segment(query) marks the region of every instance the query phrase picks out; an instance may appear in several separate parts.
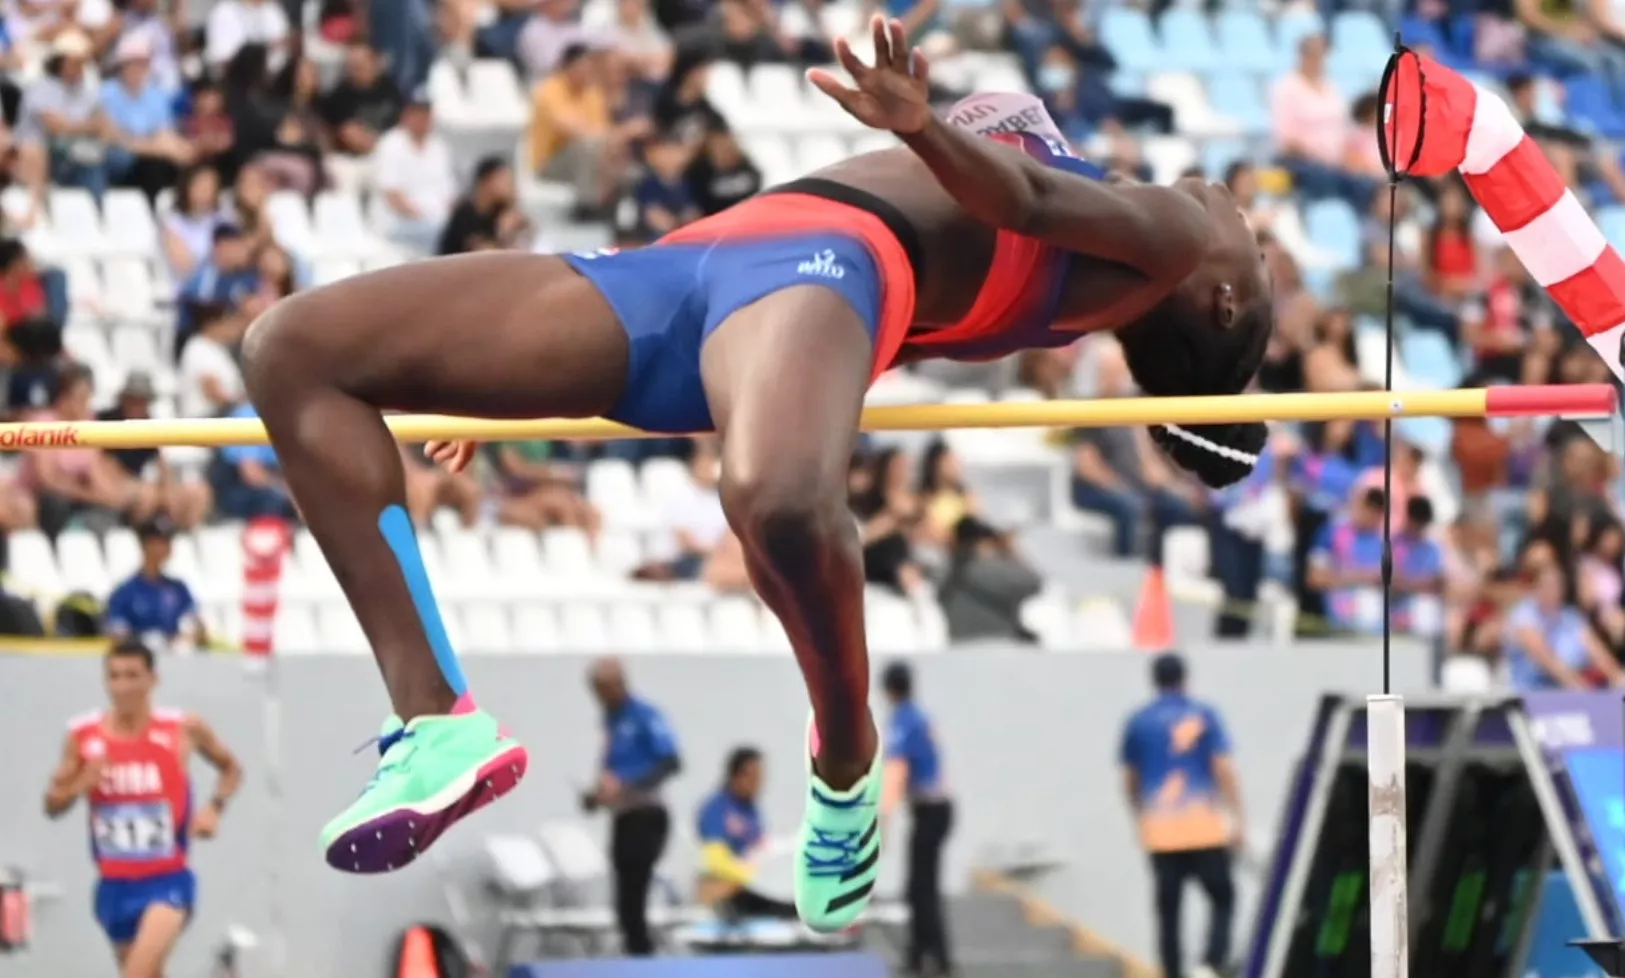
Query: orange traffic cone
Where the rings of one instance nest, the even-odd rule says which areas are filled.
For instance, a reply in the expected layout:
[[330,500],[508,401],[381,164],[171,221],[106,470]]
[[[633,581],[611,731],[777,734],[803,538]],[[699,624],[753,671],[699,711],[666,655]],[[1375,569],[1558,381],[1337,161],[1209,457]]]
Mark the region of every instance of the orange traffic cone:
[[405,933],[396,978],[441,978],[433,945],[433,941],[427,929],[421,926],[413,926]]
[[1143,581],[1132,625],[1132,642],[1135,650],[1147,652],[1161,652],[1171,649],[1174,645],[1173,612],[1163,569],[1159,566],[1152,566],[1148,571]]

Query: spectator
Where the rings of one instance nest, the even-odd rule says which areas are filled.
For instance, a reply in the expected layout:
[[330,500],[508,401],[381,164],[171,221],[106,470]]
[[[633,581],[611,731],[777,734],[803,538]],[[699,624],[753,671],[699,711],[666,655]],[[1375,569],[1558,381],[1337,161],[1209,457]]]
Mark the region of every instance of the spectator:
[[1279,551],[1282,538],[1291,539],[1291,522],[1282,481],[1287,465],[1298,449],[1296,439],[1287,432],[1274,431],[1253,471],[1245,480],[1214,492],[1208,523],[1211,572],[1223,591],[1224,604],[1214,623],[1214,638],[1226,640],[1247,638],[1254,622],[1260,587],[1265,575],[1266,554],[1273,543]]
[[850,506],[859,519],[866,581],[888,587],[905,595],[919,593],[925,582],[925,576],[913,553],[913,537],[920,519],[920,500],[909,487],[910,477],[909,460],[898,448],[888,448],[878,453],[863,467],[865,471],[855,480],[855,490],[851,495]]
[[600,78],[599,55],[579,43],[564,49],[558,70],[534,88],[529,136],[529,161],[541,178],[569,183],[575,190],[578,208],[591,212],[603,208],[626,157],[626,146],[634,130],[613,125],[608,100]]
[[1471,229],[1474,207],[1464,185],[1452,179],[1443,182],[1436,203],[1435,222],[1426,239],[1425,246],[1427,285],[1433,293],[1445,299],[1459,301],[1479,292],[1481,281],[1481,263]]
[[1543,383],[1549,375],[1557,345],[1560,339],[1543,294],[1511,249],[1498,247],[1488,260],[1489,278],[1479,301],[1465,310],[1461,318],[1461,338],[1470,353],[1475,373],[1485,379],[1493,378],[1515,383]]
[[[229,519],[246,520],[267,517],[295,520],[298,514],[281,472],[274,450],[268,445],[226,446],[218,450],[210,464],[209,479],[214,492],[219,513]],[[245,403],[230,412],[229,417],[251,419],[257,418],[252,406]]]
[[[24,462],[29,483],[37,494],[40,527],[53,538],[72,523],[100,532],[110,529],[122,519],[135,524],[149,519],[157,512],[159,501],[156,487],[130,474],[103,450],[94,448],[66,448],[30,454]],[[72,364],[62,373],[56,397],[49,409],[35,415],[32,420],[79,421],[91,420],[92,376],[86,368]]]
[[581,23],[578,0],[533,0],[532,10],[519,32],[517,40],[517,59],[526,79],[534,83],[548,76],[559,67],[564,54],[570,47],[589,43],[591,37]]
[[190,144],[177,132],[172,93],[164,89],[150,72],[151,54],[143,38],[133,36],[120,42],[112,63],[117,76],[102,83],[101,107],[111,126],[111,144],[108,160],[109,177],[117,184],[139,188],[153,202],[161,190],[174,184],[181,167],[191,164],[196,156]]
[[635,576],[651,580],[702,580],[717,591],[746,591],[750,588],[741,545],[728,526],[718,492],[721,470],[718,441],[714,436],[692,438],[687,445],[688,480],[682,491],[673,493],[666,501],[663,523],[671,532],[676,551],[672,558],[641,567]]
[[198,266],[208,258],[213,248],[215,231],[227,220],[221,208],[219,175],[215,169],[204,164],[182,171],[176,186],[174,205],[161,218],[161,245],[172,276],[186,280]]
[[160,519],[143,524],[136,529],[142,553],[140,570],[116,587],[108,599],[105,610],[105,632],[114,639],[133,639],[158,652],[180,652],[193,651],[206,645],[206,634],[195,598],[186,582],[163,573],[172,553],[173,527]]
[[198,162],[214,167],[222,174],[231,172],[234,162],[235,136],[232,119],[227,113],[224,92],[216,85],[203,81],[193,88],[191,114],[181,122],[181,131],[195,151]]
[[504,159],[492,156],[481,160],[476,167],[472,191],[457,202],[440,236],[437,254],[448,255],[483,250],[516,248],[522,246],[531,230],[529,221],[518,207],[512,169]]
[[275,89],[267,47],[256,43],[245,45],[232,57],[223,74],[222,83],[227,113],[231,119],[234,149],[233,168],[249,164],[263,151],[277,144],[277,130],[285,114],[286,101]]
[[457,184],[449,146],[433,129],[433,118],[427,93],[419,92],[413,95],[403,109],[399,123],[379,140],[374,155],[375,182],[382,195],[389,217],[388,233],[394,240],[418,253],[433,252],[457,196]]
[[961,520],[965,517],[975,515],[977,501],[965,484],[962,464],[957,456],[940,437],[931,442],[921,458],[919,484],[924,510],[921,538],[939,546],[947,546],[953,542]]
[[407,510],[419,528],[429,528],[433,514],[442,507],[450,509],[458,515],[463,526],[471,529],[477,526],[483,513],[484,494],[476,478],[467,472],[455,472],[435,464],[424,456],[420,446],[402,446],[406,483]]
[[172,95],[181,95],[184,81],[173,19],[178,22],[183,15],[179,4],[173,5],[175,9],[166,14],[164,0],[122,0],[116,5],[122,10],[113,21],[118,30],[117,44],[132,43],[143,45],[150,56],[152,76],[161,88]]
[[663,132],[655,135],[645,148],[647,169],[631,190],[631,199],[635,205],[636,217],[633,233],[639,239],[650,241],[657,239],[698,218],[700,214],[684,179],[684,172],[689,160],[689,154],[674,132]]
[[99,104],[99,93],[85,72],[91,49],[89,40],[75,30],[60,33],[52,43],[52,55],[46,65],[46,74],[27,87],[19,111],[18,138],[22,143],[42,147],[48,156],[50,176],[54,183],[84,188],[100,196],[108,186],[107,150],[111,130]]
[[[152,482],[157,490],[160,510],[170,524],[181,530],[189,530],[201,525],[209,514],[212,503],[208,485],[198,479],[181,477],[156,448],[110,449],[108,453],[131,476]],[[151,409],[156,393],[151,377],[144,372],[136,371],[127,375],[114,405],[98,413],[97,420],[105,421],[144,420],[152,417]]]
[[[1074,436],[1072,499],[1077,508],[1107,516],[1113,527],[1114,554],[1125,558],[1138,552],[1142,522],[1149,517],[1152,533],[1150,551],[1154,560],[1160,564],[1162,536],[1168,527],[1196,522],[1206,504],[1197,491],[1157,455],[1144,428],[1081,428]],[[1120,345],[1108,338],[1096,345],[1098,378],[1095,396],[1106,398],[1132,396],[1134,388]]]
[[308,198],[324,187],[326,180],[323,154],[326,135],[316,104],[320,76],[314,62],[302,58],[290,62],[277,84],[279,107],[270,141],[261,147],[253,160],[264,168],[273,185]]
[[1517,604],[1508,614],[1504,629],[1505,637],[1503,649],[1514,688],[1522,691],[1552,689],[1586,689],[1625,684],[1620,664],[1590,626],[1584,614],[1564,598],[1565,582],[1561,568],[1548,566],[1535,573],[1532,593]]
[[373,153],[381,135],[397,125],[405,100],[391,77],[382,72],[377,54],[366,42],[354,41],[345,48],[345,74],[321,103],[323,114],[334,135],[334,147],[338,152],[360,157]]
[[247,165],[237,171],[233,187],[230,214],[233,223],[243,236],[249,255],[257,253],[260,249],[274,242],[274,236],[267,208],[272,188],[262,168],[256,165]]
[[0,349],[10,361],[6,387],[6,412],[9,419],[46,409],[56,398],[59,391],[62,367],[69,360],[64,354],[60,329],[42,318],[34,318],[7,325],[4,345]]
[[581,493],[582,475],[579,466],[559,455],[560,445],[543,440],[507,442],[492,446],[502,496],[497,509],[498,522],[538,530],[553,526],[576,527],[594,535],[599,527],[599,515]]
[[267,63],[273,71],[285,62],[292,39],[289,20],[282,4],[273,0],[218,0],[210,10],[205,31],[205,59],[208,65],[217,70],[227,65],[247,45],[261,45],[267,50]]
[[58,270],[39,270],[23,241],[0,237],[0,328],[9,329],[26,322],[39,321],[59,332],[65,324],[68,311],[65,276]]
[[756,873],[755,863],[765,847],[763,820],[757,804],[763,780],[762,753],[753,747],[737,747],[728,755],[723,785],[700,805],[695,829],[700,846],[701,867],[696,899],[703,905],[714,907],[725,919],[760,918],[797,919],[795,905],[766,897],[750,888]]
[[1011,640],[1028,643],[1037,638],[1021,621],[1021,606],[1042,591],[1043,579],[1018,557],[1008,535],[1000,533],[974,517],[964,516],[955,524],[950,565],[939,592],[951,641]]
[[628,61],[635,77],[648,82],[658,82],[666,78],[673,65],[673,47],[668,37],[656,22],[650,10],[649,0],[617,0],[615,20],[611,30],[615,50]]
[[197,418],[226,416],[246,401],[245,385],[237,360],[236,350],[251,320],[249,315],[228,312],[203,318],[201,329],[186,342],[180,355],[177,406],[180,416]]
[[1282,165],[1291,173],[1296,187],[1310,198],[1339,197],[1349,202],[1357,212],[1363,213],[1369,208],[1378,183],[1374,178],[1349,171],[1344,167],[1351,136],[1352,118],[1350,104],[1325,73],[1327,41],[1319,34],[1305,37],[1299,43],[1299,59],[1297,67],[1277,81],[1272,92],[1271,107],[1276,147]]
[[686,146],[697,151],[709,134],[727,128],[727,123],[707,98],[706,93],[713,58],[706,48],[680,52],[671,74],[656,96],[652,109],[652,123],[658,130],[676,134]]
[[690,194],[700,212],[707,216],[718,213],[756,194],[763,188],[763,174],[746,155],[732,132],[724,126],[711,130],[705,137],[701,149],[687,169],[685,177]]
[[1325,593],[1328,617],[1333,627],[1345,631],[1372,634],[1382,630],[1380,585],[1383,544],[1382,524],[1386,498],[1381,488],[1367,488],[1360,492],[1346,517],[1327,523],[1313,543],[1309,558],[1308,582],[1311,587]]
[[1207,895],[1211,909],[1203,964],[1213,975],[1228,967],[1235,900],[1231,860],[1243,847],[1243,816],[1240,790],[1228,736],[1217,710],[1186,695],[1186,664],[1176,653],[1160,654],[1151,667],[1157,697],[1130,717],[1124,729],[1120,753],[1129,808],[1139,827],[1141,845],[1149,855],[1154,879],[1159,956],[1164,975],[1183,974],[1181,904],[1186,883],[1193,878]]
[[1413,495],[1407,500],[1403,523],[1394,534],[1394,629],[1410,634],[1431,637],[1439,634],[1444,626],[1440,602],[1445,586],[1445,564],[1443,548],[1431,535],[1434,513],[1432,502],[1424,495]]
[[263,305],[267,307],[278,300],[293,294],[298,286],[298,273],[293,260],[287,251],[274,244],[269,244],[259,250],[255,268],[258,285],[257,294]]
[[622,667],[615,659],[601,659],[594,664],[589,675],[592,691],[602,710],[605,746],[600,761],[600,775],[595,789],[582,798],[586,810],[606,809],[613,813],[610,850],[614,879],[615,904],[624,953],[636,957],[653,955],[654,947],[647,920],[648,898],[655,870],[669,836],[669,815],[661,797],[661,785],[681,770],[681,761],[671,728],[659,708],[630,693]]
[[[415,90],[427,80],[435,56],[435,13],[429,0],[345,0],[354,23],[364,21],[364,28],[352,26],[352,36],[364,34],[383,56],[398,87],[404,92]],[[474,18],[478,16],[481,4],[441,3],[441,23],[448,39],[449,55],[466,56],[470,51]],[[499,18],[510,8],[526,8],[532,0],[497,0]],[[512,58],[511,46],[495,56]],[[364,1],[367,9],[364,19],[359,8]]]
[[178,297],[179,308],[175,341],[177,355],[183,352],[192,336],[211,320],[221,318],[234,319],[243,328],[267,306],[257,295],[258,278],[251,260],[249,241],[235,225],[223,223],[215,227],[210,255],[181,284]]

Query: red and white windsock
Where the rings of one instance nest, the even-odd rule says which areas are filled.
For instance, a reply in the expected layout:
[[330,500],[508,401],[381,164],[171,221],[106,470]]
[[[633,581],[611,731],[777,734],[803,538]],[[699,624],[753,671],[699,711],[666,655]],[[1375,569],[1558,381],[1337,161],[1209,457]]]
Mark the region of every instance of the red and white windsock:
[[1522,264],[1576,325],[1618,378],[1625,379],[1621,343],[1625,336],[1625,264],[1546,157],[1499,97],[1429,58],[1407,50],[1396,55],[1384,87],[1383,141],[1397,170],[1408,175],[1435,176],[1458,169],[1472,195],[1490,217]]
[[280,587],[284,562],[291,543],[291,531],[285,521],[271,517],[253,519],[246,525],[242,539],[244,552],[243,625],[243,651],[250,656],[267,656],[273,652],[276,615],[279,607]]

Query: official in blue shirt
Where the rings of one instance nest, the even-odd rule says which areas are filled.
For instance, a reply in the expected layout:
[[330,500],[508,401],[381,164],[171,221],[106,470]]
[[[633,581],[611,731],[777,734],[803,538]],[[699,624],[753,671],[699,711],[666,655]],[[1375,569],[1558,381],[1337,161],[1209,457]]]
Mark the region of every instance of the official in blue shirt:
[[222,224],[214,229],[210,253],[181,284],[177,298],[179,307],[174,353],[178,357],[186,342],[206,321],[223,317],[251,318],[261,307],[252,301],[259,286],[259,277],[252,263],[250,243],[240,228],[230,224]]
[[726,918],[764,917],[794,919],[798,916],[794,904],[764,896],[749,888],[756,871],[755,861],[763,845],[765,829],[757,804],[763,780],[762,754],[755,747],[743,746],[732,751],[727,760],[723,785],[700,806],[696,827],[701,849],[701,869],[698,901],[713,907]]
[[604,743],[597,786],[583,797],[583,807],[590,812],[601,807],[612,812],[611,849],[617,916],[623,939],[623,951],[630,956],[651,956],[655,949],[647,921],[646,908],[655,868],[666,846],[670,825],[669,814],[661,798],[660,786],[681,769],[676,741],[662,713],[647,701],[631,696],[621,663],[608,657],[595,663],[589,673],[590,688],[603,709]]
[[908,852],[906,897],[910,910],[910,938],[905,970],[913,974],[950,975],[952,966],[941,887],[941,868],[944,846],[952,828],[953,805],[944,780],[940,752],[933,725],[915,701],[912,673],[908,665],[894,662],[883,671],[882,686],[892,709],[884,742],[886,754],[885,781],[881,810],[885,819],[904,798],[908,801],[913,819]]
[[1127,797],[1154,871],[1159,952],[1164,975],[1173,978],[1184,975],[1181,945],[1181,901],[1186,881],[1194,878],[1210,900],[1211,912],[1204,964],[1215,973],[1228,967],[1235,899],[1230,853],[1241,841],[1242,807],[1228,737],[1220,717],[1210,705],[1191,699],[1185,693],[1186,667],[1179,655],[1167,652],[1153,661],[1152,678],[1158,695],[1130,717],[1124,731],[1120,752]]
[[138,572],[115,589],[108,599],[105,610],[105,628],[110,637],[135,640],[156,649],[194,648],[204,643],[205,635],[194,596],[185,582],[163,574],[172,550],[172,530],[166,522],[154,520],[139,527],[137,531],[142,550],[142,566]]

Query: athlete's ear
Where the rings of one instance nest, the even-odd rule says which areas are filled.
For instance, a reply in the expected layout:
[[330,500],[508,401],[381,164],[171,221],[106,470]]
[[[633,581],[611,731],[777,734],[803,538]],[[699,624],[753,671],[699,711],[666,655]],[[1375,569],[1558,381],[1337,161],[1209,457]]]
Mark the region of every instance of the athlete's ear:
[[1235,295],[1235,291],[1229,283],[1222,283],[1215,287],[1214,302],[1214,320],[1221,329],[1229,330],[1235,322],[1239,314],[1239,309]]

